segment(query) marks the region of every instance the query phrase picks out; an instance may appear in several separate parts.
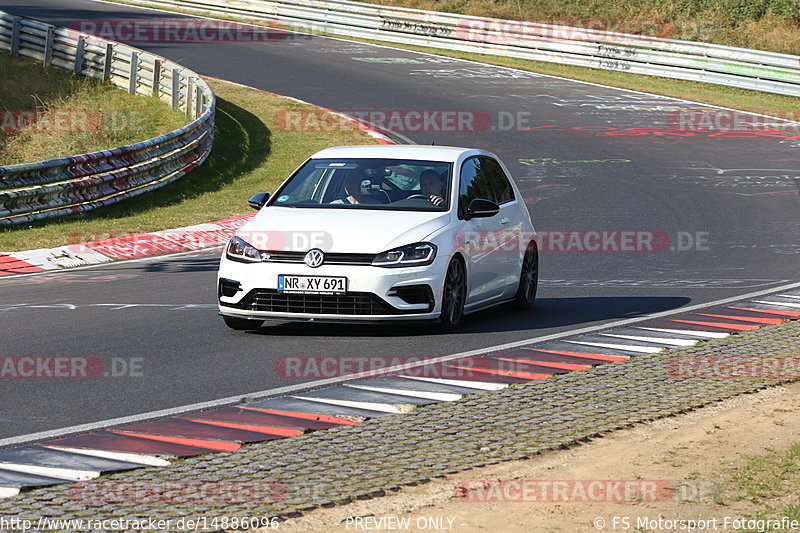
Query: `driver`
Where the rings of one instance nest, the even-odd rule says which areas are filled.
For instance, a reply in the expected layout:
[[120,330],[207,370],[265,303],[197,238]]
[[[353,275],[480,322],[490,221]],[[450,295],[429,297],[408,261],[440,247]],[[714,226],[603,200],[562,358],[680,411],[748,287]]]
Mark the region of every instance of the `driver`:
[[427,197],[427,198],[434,206],[440,206],[444,204],[443,194],[444,182],[439,173],[431,169],[427,169],[422,172],[419,177],[421,194]]

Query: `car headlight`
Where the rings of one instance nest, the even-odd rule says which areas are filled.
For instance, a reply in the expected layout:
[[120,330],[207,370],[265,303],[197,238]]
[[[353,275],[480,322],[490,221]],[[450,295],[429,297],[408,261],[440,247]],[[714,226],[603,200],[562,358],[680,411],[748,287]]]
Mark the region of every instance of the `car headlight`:
[[436,254],[436,246],[430,243],[417,243],[394,249],[378,254],[372,262],[372,266],[389,267],[418,266],[430,265],[433,261]]
[[261,257],[260,252],[254,247],[239,237],[234,236],[230,240],[227,246],[226,251],[227,258],[234,261],[245,262],[261,262]]

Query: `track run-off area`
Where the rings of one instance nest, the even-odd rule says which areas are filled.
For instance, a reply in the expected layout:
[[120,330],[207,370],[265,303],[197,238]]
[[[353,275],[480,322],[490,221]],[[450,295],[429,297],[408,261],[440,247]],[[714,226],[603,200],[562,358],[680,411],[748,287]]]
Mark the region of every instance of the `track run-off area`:
[[[134,46],[168,57],[199,73],[251,86],[367,118],[396,117],[385,124],[413,143],[486,148],[501,157],[515,176],[541,237],[541,279],[537,306],[529,312],[494,310],[469,316],[459,331],[442,335],[434,327],[337,325],[274,323],[257,332],[239,333],[228,330],[217,315],[215,278],[219,249],[73,270],[0,278],[1,357],[82,357],[100,362],[103,372],[89,372],[91,379],[3,379],[0,394],[0,442],[85,425],[227,399],[232,403],[319,386],[320,380],[339,377],[345,372],[288,372],[278,363],[288,356],[344,358],[390,357],[427,359],[462,354],[544,338],[555,340],[587,329],[789,286],[798,280],[800,217],[800,139],[754,132],[679,132],[676,123],[683,113],[703,113],[713,108],[700,104],[402,50],[290,32],[269,41],[171,42],[133,42]],[[132,20],[180,15],[87,0],[0,2],[1,10],[72,28],[85,21]],[[428,122],[409,124],[413,112],[429,116]]]

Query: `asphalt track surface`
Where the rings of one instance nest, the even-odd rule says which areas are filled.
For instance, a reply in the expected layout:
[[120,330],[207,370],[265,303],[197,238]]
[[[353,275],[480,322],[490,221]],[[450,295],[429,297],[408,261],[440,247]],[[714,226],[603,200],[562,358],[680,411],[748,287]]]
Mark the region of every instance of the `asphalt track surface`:
[[[291,34],[268,42],[133,43],[204,74],[283,94],[341,111],[436,110],[474,111],[491,121],[477,131],[402,132],[416,143],[481,147],[497,153],[510,168],[523,191],[537,230],[636,231],[670,241],[656,251],[564,252],[544,250],[541,259],[541,284],[537,307],[530,312],[490,311],[469,316],[458,333],[442,334],[421,326],[340,326],[276,323],[256,333],[235,333],[225,328],[214,307],[218,251],[114,264],[101,267],[0,279],[0,356],[84,356],[100,358],[111,375],[88,379],[3,379],[0,388],[0,439],[292,385],[320,378],[286,379],[272,371],[275,359],[288,355],[433,357],[487,347],[721,299],[798,280],[800,217],[800,141],[754,135],[655,135],[671,128],[675,110],[701,111],[707,107],[649,95],[347,41]],[[177,15],[89,1],[0,0],[0,9],[64,26],[87,20],[173,18]],[[649,134],[612,134],[630,128],[653,128]],[[583,127],[613,128],[600,132]]]

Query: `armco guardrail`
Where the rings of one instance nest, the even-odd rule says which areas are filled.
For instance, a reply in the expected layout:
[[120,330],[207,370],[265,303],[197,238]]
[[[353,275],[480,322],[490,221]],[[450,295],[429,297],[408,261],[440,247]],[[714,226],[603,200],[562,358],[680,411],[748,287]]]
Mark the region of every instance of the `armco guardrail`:
[[0,167],[0,226],[23,223],[42,218],[78,213],[110,204],[154,189],[176,180],[202,163],[210,153],[214,128],[215,95],[206,82],[195,73],[163,58],[126,45],[101,39],[72,30],[53,26],[0,12],[0,49],[9,50],[12,55],[22,55],[40,60],[47,66],[52,65],[70,70],[77,74],[109,81],[133,94],[156,96],[185,112],[190,123],[181,128],[158,137],[130,145],[92,153],[32,163]]
[[702,43],[545,24],[468,16],[338,0],[228,0],[218,3],[213,0],[139,0],[139,4],[175,7],[194,11],[247,19],[273,20],[289,26],[355,37],[548,62],[719,84],[800,97],[800,56],[753,50]]

